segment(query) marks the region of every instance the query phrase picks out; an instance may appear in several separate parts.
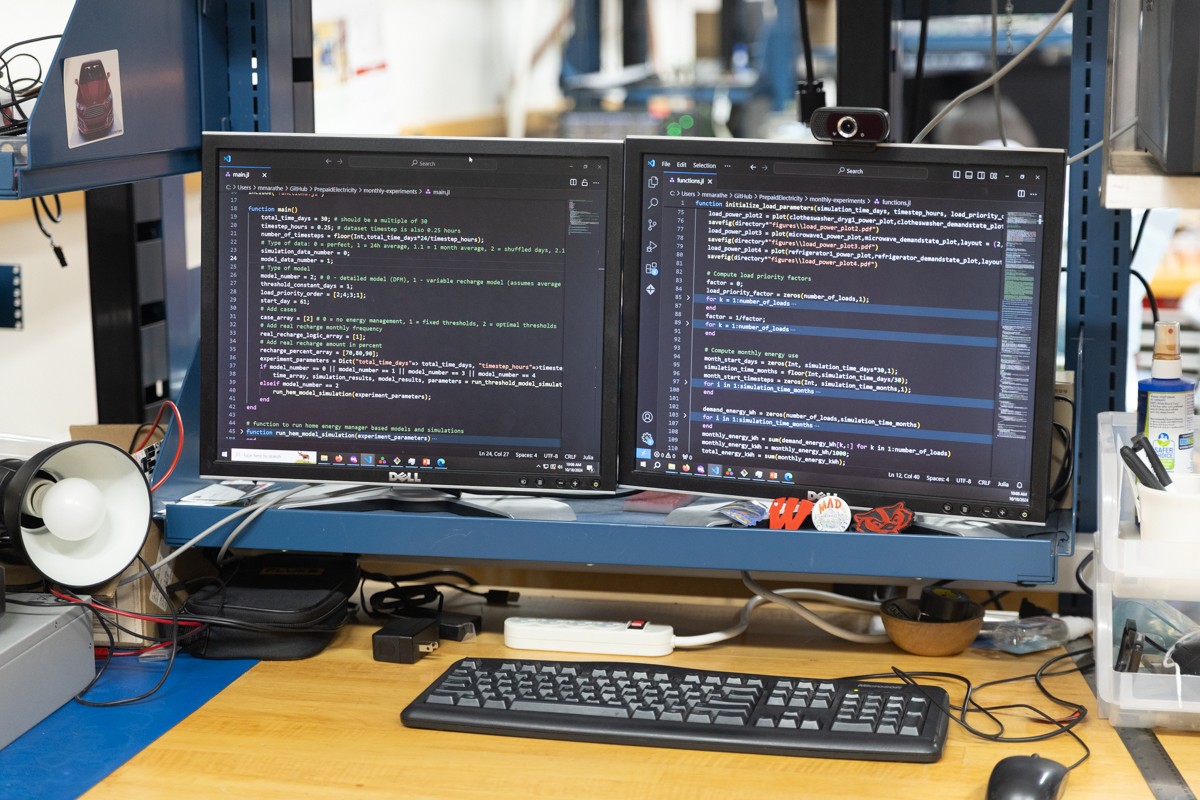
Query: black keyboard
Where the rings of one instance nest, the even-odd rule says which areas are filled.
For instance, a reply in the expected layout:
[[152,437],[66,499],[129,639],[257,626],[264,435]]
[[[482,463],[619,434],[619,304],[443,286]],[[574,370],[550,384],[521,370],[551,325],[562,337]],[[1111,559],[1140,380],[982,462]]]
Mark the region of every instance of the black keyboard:
[[455,663],[401,713],[401,722],[410,727],[539,738],[782,755],[887,761],[934,762],[941,756],[948,726],[946,690],[936,687],[840,679],[812,679],[691,669],[642,663],[542,661],[468,657]]

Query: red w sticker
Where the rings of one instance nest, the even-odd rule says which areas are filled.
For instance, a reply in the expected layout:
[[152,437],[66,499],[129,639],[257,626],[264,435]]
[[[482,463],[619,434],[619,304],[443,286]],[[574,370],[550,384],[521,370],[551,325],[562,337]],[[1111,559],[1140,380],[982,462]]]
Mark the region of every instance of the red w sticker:
[[792,497],[780,497],[773,500],[769,512],[769,521],[771,529],[797,530],[808,517],[814,505],[812,501],[806,499],[802,500]]

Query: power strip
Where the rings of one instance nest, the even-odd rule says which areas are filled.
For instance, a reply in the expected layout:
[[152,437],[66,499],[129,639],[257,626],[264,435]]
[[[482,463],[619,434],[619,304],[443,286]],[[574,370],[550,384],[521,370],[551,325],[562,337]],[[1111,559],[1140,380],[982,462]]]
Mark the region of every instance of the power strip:
[[632,620],[628,622],[512,617],[505,621],[505,645],[511,648],[616,655],[662,656],[674,651],[674,634],[672,626],[650,623],[644,620]]

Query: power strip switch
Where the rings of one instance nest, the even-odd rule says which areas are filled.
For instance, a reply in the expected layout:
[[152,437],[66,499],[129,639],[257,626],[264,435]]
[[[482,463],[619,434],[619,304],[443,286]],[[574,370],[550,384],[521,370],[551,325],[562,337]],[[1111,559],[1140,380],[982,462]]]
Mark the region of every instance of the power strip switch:
[[611,621],[556,619],[522,617],[510,617],[505,622],[505,645],[511,648],[613,655],[662,656],[673,652],[674,631],[671,626],[636,619],[625,622]]

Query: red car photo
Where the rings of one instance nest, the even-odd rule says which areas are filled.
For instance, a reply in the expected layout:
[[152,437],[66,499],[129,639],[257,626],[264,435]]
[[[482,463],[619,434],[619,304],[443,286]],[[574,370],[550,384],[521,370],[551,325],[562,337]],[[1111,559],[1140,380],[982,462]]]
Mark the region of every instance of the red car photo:
[[77,88],[75,105],[79,133],[86,139],[93,139],[107,134],[111,131],[114,121],[113,95],[109,81],[109,74],[100,60],[90,60],[83,64],[75,81]]

